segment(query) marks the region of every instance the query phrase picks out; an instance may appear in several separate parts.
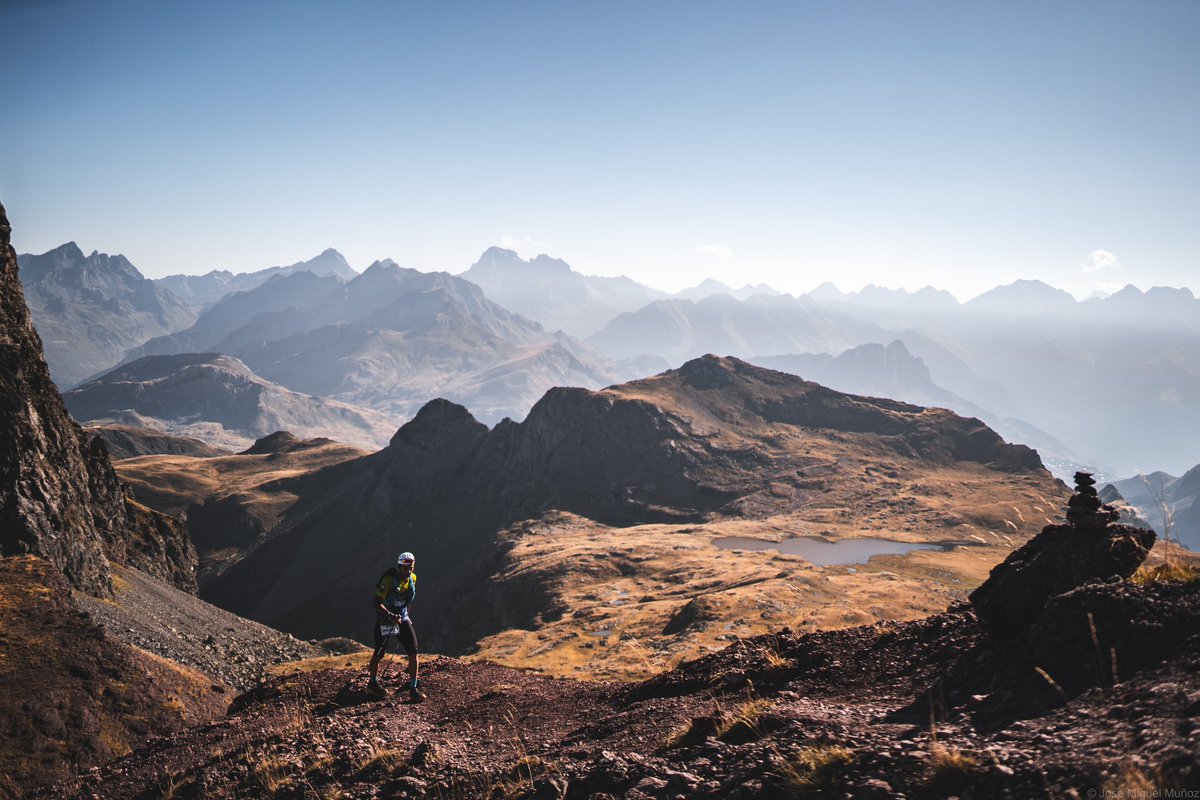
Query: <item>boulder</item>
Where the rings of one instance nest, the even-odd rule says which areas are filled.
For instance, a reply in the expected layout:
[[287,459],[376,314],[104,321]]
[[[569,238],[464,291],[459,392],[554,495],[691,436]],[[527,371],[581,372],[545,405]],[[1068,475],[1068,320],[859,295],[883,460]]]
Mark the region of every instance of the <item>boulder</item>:
[[1141,565],[1157,537],[1152,530],[1123,525],[1109,525],[1098,528],[1068,525],[1050,525],[993,569],[988,579],[969,596],[980,621],[992,634],[1002,638],[1009,638],[1024,632],[1043,610],[1050,599],[1070,591],[1088,582],[1105,580],[1114,577],[1127,578]]
[[1046,671],[1070,696],[1094,686],[1108,687],[1178,655],[1183,642],[1200,630],[1200,594],[1195,585],[1181,582],[1164,582],[1141,585],[1123,581],[1088,583],[1049,600],[1041,614],[1028,631],[1026,655],[1032,663]]

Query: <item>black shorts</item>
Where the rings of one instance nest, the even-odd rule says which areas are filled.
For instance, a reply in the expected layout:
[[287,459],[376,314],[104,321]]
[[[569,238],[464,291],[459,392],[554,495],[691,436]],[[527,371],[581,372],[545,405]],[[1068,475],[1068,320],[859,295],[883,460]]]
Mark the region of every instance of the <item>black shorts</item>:
[[[375,655],[382,655],[386,649],[389,641],[394,637],[404,649],[409,656],[415,656],[417,652],[417,641],[414,629],[410,620],[405,620],[397,623],[377,621],[374,630]],[[386,627],[387,633],[383,632]]]

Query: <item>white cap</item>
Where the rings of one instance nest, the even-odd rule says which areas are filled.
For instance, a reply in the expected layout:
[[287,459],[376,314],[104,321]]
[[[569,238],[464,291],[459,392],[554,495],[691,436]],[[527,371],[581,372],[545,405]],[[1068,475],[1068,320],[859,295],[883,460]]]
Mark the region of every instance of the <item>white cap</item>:
[[415,563],[415,556],[411,552],[405,551],[400,554],[397,558],[397,564],[402,563]]

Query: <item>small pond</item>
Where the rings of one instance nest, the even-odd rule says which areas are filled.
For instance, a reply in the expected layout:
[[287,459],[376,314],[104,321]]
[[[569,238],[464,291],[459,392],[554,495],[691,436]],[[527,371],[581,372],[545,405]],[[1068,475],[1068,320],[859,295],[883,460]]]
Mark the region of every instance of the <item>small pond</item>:
[[944,545],[924,543],[913,543],[874,538],[855,538],[831,542],[818,537],[793,537],[777,542],[741,537],[721,537],[713,540],[713,544],[723,549],[751,550],[755,551],[776,550],[786,554],[797,555],[817,565],[824,566],[866,563],[873,555],[903,555],[915,550],[947,549]]

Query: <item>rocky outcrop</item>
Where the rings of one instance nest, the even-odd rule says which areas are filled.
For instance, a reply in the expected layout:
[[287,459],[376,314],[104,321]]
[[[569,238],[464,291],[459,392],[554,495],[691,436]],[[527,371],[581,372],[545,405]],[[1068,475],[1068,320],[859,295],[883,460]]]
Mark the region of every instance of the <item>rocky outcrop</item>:
[[1051,600],[1091,581],[1130,577],[1145,559],[1156,538],[1152,530],[1111,523],[1119,516],[1110,506],[1102,506],[1089,473],[1077,473],[1077,490],[1069,502],[1067,524],[1049,526],[993,569],[989,578],[969,596],[981,623],[994,635],[1004,638],[1020,635],[1035,622]]
[[68,415],[43,358],[41,343],[26,308],[6,215],[0,205],[0,555],[38,555],[59,568],[73,587],[92,593],[107,594],[112,590],[107,558],[120,561],[194,591],[195,553],[181,527],[170,519],[133,503],[113,470],[103,442],[85,436]]
[[1181,644],[1200,630],[1200,594],[1195,587],[1177,582],[1163,582],[1140,585],[1114,579],[1108,581],[1088,583],[1051,599],[1028,631],[1026,657],[1043,669],[1070,695],[1094,686],[1109,687],[1169,658],[1179,651]]

